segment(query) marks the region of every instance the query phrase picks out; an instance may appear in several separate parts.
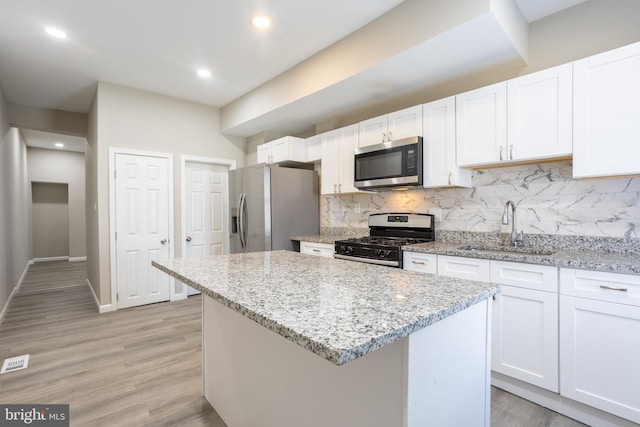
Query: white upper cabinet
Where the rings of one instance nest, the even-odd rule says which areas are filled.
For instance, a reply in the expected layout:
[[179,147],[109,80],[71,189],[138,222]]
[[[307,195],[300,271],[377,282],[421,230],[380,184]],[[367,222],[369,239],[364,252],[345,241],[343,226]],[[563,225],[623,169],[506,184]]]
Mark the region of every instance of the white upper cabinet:
[[277,163],[287,161],[305,162],[306,158],[305,139],[287,136],[257,146],[257,163]]
[[310,137],[305,140],[305,147],[306,153],[305,162],[313,162],[321,159],[322,155],[322,139],[321,135],[315,135]]
[[423,115],[423,165],[424,187],[448,187],[452,186],[471,187],[471,171],[457,167],[456,156],[455,96],[443,99],[422,105]]
[[508,160],[526,160],[565,157],[572,155],[572,64],[569,63],[539,72],[520,77],[507,82],[507,110],[508,148],[507,152]]
[[456,96],[457,162],[459,166],[473,166],[497,163],[507,158],[507,135],[506,110],[507,106],[506,81],[497,84],[470,91]]
[[468,92],[456,96],[457,153],[458,165],[470,167],[507,163],[568,157],[572,154],[572,64],[560,66]]
[[422,106],[418,105],[360,122],[358,126],[359,142],[360,147],[378,144],[389,141],[401,139],[414,136],[422,136]]
[[575,178],[598,177],[631,175],[640,173],[640,89],[640,42],[574,62],[574,151],[573,174]]
[[356,148],[358,148],[358,125],[354,124],[346,127],[328,132],[321,135],[322,145],[322,155],[321,194],[353,193],[358,191],[354,186],[354,153]]

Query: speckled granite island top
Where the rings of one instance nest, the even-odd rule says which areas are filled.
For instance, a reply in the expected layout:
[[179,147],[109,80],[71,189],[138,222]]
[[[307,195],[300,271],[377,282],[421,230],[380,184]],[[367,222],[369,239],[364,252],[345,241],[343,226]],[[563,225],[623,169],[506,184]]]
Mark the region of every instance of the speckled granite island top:
[[339,366],[385,346],[498,293],[499,289],[491,284],[405,271],[400,269],[313,256],[287,251],[276,251],[177,259],[152,262],[154,266],[200,291],[205,295],[316,354]]

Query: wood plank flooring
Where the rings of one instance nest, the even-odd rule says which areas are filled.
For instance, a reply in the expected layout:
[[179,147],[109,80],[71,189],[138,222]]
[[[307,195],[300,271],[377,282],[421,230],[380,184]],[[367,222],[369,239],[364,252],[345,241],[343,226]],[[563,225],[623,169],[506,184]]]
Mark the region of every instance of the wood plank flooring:
[[[194,296],[184,301],[161,303],[99,315],[86,281],[86,266],[84,262],[63,262],[37,263],[31,266],[19,291],[13,298],[0,329],[0,362],[6,358],[26,354],[31,354],[28,369],[0,375],[0,403],[69,403],[71,426],[202,426],[225,427],[224,422],[202,396],[201,337],[201,296]],[[535,426],[577,427],[581,424],[496,388],[492,390],[492,427]]]

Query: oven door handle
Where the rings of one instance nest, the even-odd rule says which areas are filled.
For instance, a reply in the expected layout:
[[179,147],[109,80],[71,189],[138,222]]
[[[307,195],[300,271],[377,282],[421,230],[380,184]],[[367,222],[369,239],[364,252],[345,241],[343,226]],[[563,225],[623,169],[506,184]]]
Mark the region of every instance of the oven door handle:
[[363,257],[350,256],[338,254],[334,254],[334,258],[339,259],[354,261],[368,263],[372,264],[389,266],[398,267],[401,265],[398,261],[390,261],[378,259],[362,258]]

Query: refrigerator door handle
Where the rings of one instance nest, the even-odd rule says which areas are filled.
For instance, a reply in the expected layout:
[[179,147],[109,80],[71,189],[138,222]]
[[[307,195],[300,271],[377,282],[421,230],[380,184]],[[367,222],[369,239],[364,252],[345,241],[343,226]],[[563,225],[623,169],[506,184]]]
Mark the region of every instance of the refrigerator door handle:
[[243,244],[243,248],[246,250],[248,242],[248,210],[246,197],[246,193],[243,193],[243,197],[242,204],[243,202],[242,215],[242,228]]
[[238,211],[237,222],[238,234],[241,246],[244,250],[245,247],[244,236],[243,211],[245,193],[241,193],[238,203]]

